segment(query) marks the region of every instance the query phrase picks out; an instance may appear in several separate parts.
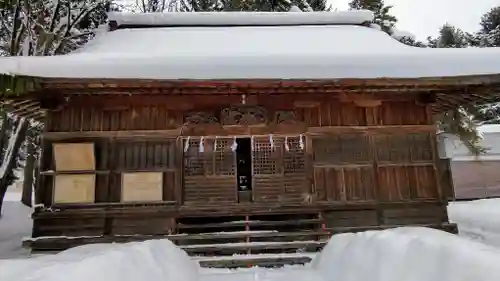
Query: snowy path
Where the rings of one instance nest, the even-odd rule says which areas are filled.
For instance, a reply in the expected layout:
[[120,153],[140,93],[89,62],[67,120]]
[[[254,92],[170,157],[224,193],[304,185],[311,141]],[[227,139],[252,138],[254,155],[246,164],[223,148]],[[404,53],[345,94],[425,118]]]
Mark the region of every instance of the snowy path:
[[0,220],[0,259],[20,258],[29,256],[29,251],[22,248],[22,241],[23,237],[29,237],[31,234],[31,229],[32,225],[30,217],[31,209],[23,205],[19,202],[20,198],[20,194],[7,193],[3,208],[2,217]]
[[305,267],[295,267],[297,268],[276,269],[254,268],[247,270],[235,270],[223,272],[224,270],[210,272],[209,274],[201,274],[199,281],[224,281],[228,280],[228,273],[230,276],[231,280],[246,281],[290,281],[294,280],[307,281],[325,281],[315,270]]

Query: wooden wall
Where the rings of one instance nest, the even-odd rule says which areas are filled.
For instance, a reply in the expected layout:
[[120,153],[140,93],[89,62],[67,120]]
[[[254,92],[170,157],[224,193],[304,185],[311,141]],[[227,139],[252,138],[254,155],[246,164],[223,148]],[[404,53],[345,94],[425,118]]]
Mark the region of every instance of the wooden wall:
[[[48,113],[44,143],[41,187],[44,201],[48,206],[52,201],[53,176],[56,174],[51,147],[53,143],[95,141],[97,170],[88,172],[97,174],[96,202],[120,202],[120,174],[124,172],[157,171],[163,174],[163,201],[181,201],[188,205],[236,203],[234,154],[230,149],[233,135],[255,135],[255,147],[261,147],[254,152],[254,181],[253,200],[260,203],[275,202],[290,204],[321,202],[396,202],[438,200],[442,198],[436,163],[435,132],[427,105],[417,103],[412,96],[384,100],[377,106],[361,106],[355,102],[330,98],[324,95],[305,95],[248,96],[248,102],[266,109],[264,121],[256,119],[256,124],[226,124],[221,112],[227,107],[240,103],[240,96],[213,97],[119,96],[90,96],[74,97],[62,109]],[[192,137],[190,147],[183,154],[186,138],[190,136],[205,136],[205,153],[198,152],[200,137]],[[209,114],[201,124],[187,120],[192,112]],[[274,134],[274,147],[270,155],[268,134]],[[304,135],[305,149],[300,149],[299,134]],[[286,121],[279,118],[283,112],[292,115]],[[288,135],[289,150],[285,150],[284,140]],[[265,165],[272,165],[272,169],[266,169]],[[215,142],[218,148],[213,152]]]

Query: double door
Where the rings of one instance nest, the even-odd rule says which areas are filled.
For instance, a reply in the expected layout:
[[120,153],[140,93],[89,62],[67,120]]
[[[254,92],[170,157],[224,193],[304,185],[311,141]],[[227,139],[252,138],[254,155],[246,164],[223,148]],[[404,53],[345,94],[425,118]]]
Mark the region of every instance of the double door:
[[268,137],[238,138],[192,138],[184,140],[184,203],[188,205],[195,204],[233,204],[238,203],[261,202],[300,203],[308,199],[308,186],[306,176],[304,139],[301,141],[299,136],[287,137]]

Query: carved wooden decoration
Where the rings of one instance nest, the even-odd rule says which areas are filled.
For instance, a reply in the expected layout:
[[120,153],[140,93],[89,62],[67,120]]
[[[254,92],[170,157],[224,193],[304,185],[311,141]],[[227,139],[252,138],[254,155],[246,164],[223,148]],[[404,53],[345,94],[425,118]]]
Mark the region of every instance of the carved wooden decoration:
[[295,124],[300,122],[295,112],[293,111],[277,111],[275,114],[274,120],[276,124]]
[[263,107],[257,106],[231,106],[233,107],[226,108],[222,110],[221,115],[222,125],[253,125],[262,124],[267,122],[267,111]]
[[216,117],[212,114],[208,112],[194,112],[189,114],[185,117],[185,121],[184,125],[193,125],[218,124],[218,121]]

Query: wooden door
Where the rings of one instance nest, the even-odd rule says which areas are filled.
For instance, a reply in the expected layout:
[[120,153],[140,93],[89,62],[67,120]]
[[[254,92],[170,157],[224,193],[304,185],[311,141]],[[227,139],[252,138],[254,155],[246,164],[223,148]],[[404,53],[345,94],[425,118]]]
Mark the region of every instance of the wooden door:
[[[184,195],[184,204],[189,205],[226,204],[237,203],[236,164],[236,154],[232,151],[231,146],[234,139],[228,138],[204,138],[203,143],[203,149],[200,151],[201,138],[196,138],[184,139]],[[186,149],[186,144],[189,140],[189,145]]]
[[269,202],[287,204],[303,203],[307,202],[308,196],[308,190],[305,165],[305,158],[304,147],[300,145],[300,139],[297,135],[293,137],[273,137],[272,141],[268,138],[255,138],[253,144],[253,164],[253,197],[255,202]]

